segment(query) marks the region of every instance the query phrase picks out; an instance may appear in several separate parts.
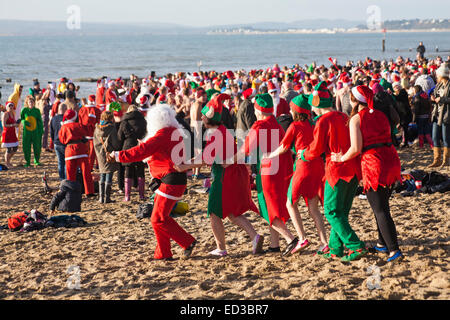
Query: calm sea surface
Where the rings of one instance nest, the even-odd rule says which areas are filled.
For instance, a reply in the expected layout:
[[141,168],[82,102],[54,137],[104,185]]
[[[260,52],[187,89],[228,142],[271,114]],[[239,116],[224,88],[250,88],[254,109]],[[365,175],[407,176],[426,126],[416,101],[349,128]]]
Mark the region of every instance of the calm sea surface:
[[[395,58],[399,55],[414,58],[418,41],[423,41],[427,49],[426,55],[433,56],[439,54],[446,58],[450,53],[450,32],[423,32],[421,33],[388,33],[386,39],[386,52],[381,52],[383,34],[291,34],[269,35],[227,35],[113,36],[79,36],[63,37],[59,36],[13,37],[0,37],[0,82],[3,103],[12,90],[13,83],[17,80],[27,88],[32,86],[32,79],[38,78],[43,88],[48,81],[55,81],[64,76],[72,79],[107,76],[114,78],[120,76],[127,77],[133,73],[139,76],[145,76],[154,70],[158,75],[180,71],[191,72],[199,70],[198,61],[202,62],[201,69],[220,71],[257,68],[266,68],[276,63],[289,66],[296,64],[309,64],[313,61],[329,65],[328,57],[337,58],[340,63],[350,60],[357,61],[368,56],[374,59],[386,59]],[[80,96],[86,96],[95,92],[95,83],[80,82],[76,84],[81,86]],[[6,78],[12,78],[12,83],[6,83]],[[441,51],[437,54],[436,47]]]

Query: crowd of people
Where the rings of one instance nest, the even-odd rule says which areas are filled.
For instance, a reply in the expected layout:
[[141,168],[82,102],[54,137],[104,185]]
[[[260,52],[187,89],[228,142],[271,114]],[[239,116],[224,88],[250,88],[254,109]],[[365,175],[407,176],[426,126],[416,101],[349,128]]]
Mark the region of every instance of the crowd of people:
[[[78,97],[79,88],[66,77],[42,90],[37,80],[24,98],[23,87],[16,83],[13,93],[2,108],[2,143],[7,168],[11,166],[21,138],[26,169],[31,166],[31,146],[33,147],[34,165],[39,166],[41,151],[56,153],[60,183],[81,181],[86,197],[95,197],[93,173],[99,172],[98,201],[110,204],[116,171],[118,192],[122,193],[125,201],[131,201],[132,188],[137,187],[140,201],[147,201],[145,175],[147,162],[152,179],[150,186],[155,194],[151,223],[157,240],[154,259],[172,259],[170,240],[177,242],[183,249],[186,257],[190,256],[197,241],[170,216],[170,211],[186,190],[187,172],[192,173],[192,179],[205,179],[201,166],[211,167],[212,182],[207,211],[217,246],[210,255],[227,256],[223,219],[227,218],[249,234],[253,254],[263,252],[264,235],[258,233],[242,213],[250,211],[259,213],[268,223],[270,232],[268,252],[280,252],[280,235],[286,242],[282,255],[291,255],[311,245],[305,232],[298,206],[302,197],[316,226],[320,243],[316,253],[328,259],[356,260],[368,253],[368,248],[351,227],[348,218],[358,184],[362,185],[377,222],[379,238],[371,251],[388,253],[388,261],[398,261],[403,255],[398,244],[396,228],[390,213],[389,202],[392,186],[400,179],[401,167],[396,148],[409,148],[415,140],[420,149],[427,144],[433,151],[433,161],[428,168],[442,168],[450,166],[450,108],[449,57],[429,59],[419,54],[416,60],[401,57],[388,61],[379,61],[369,58],[356,62],[349,61],[342,65],[330,58],[330,65],[297,65],[280,68],[277,64],[264,70],[179,73],[158,77],[153,73],[146,78],[111,79],[104,77],[98,80],[96,92],[86,97]],[[328,240],[319,204],[323,205],[324,215],[331,227]],[[258,206],[251,200],[252,185],[258,194]],[[183,147],[181,161],[173,159],[181,143]],[[289,219],[295,228],[295,235],[285,226]],[[175,139],[174,133],[183,132]]]

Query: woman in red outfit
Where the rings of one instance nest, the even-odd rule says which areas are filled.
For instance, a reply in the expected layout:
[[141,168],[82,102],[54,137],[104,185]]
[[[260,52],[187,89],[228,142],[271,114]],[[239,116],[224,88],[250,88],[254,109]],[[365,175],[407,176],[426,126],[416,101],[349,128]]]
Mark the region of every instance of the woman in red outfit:
[[351,102],[353,109],[349,124],[351,140],[351,146],[345,154],[337,153],[332,154],[332,161],[339,162],[344,162],[354,158],[361,153],[361,163],[363,186],[369,202],[374,212],[378,228],[379,239],[374,249],[380,252],[389,253],[388,263],[404,256],[399,249],[395,225],[390,213],[389,200],[392,185],[401,179],[401,169],[400,160],[391,138],[389,121],[383,112],[373,108],[373,91],[366,86],[353,87],[351,94]]
[[6,104],[6,111],[3,115],[2,120],[4,128],[2,134],[2,148],[6,148],[5,157],[6,165],[8,168],[12,167],[11,161],[12,157],[17,151],[19,143],[16,133],[16,129],[19,125],[15,119],[15,107],[13,102],[9,101]]
[[[314,221],[319,234],[321,244],[318,251],[324,252],[328,252],[327,240],[324,223],[318,207],[319,199],[323,204],[324,180],[325,166],[322,158],[319,157],[307,162],[298,159],[294,165],[294,173],[289,186],[288,195],[288,200],[286,205],[295,228],[300,238],[297,246],[293,249],[292,253],[302,250],[310,244],[306,236],[300,214],[298,208],[299,197],[303,197],[308,207],[309,212]],[[313,140],[313,126],[309,120],[311,113],[311,107],[308,103],[308,95],[302,94],[294,98],[290,104],[291,111],[294,121],[288,128],[279,148],[268,157],[273,158],[283,153],[291,152],[292,145],[295,149],[295,154],[300,150],[306,149]]]
[[[154,180],[160,182],[159,186],[155,192],[155,197],[151,220],[157,243],[154,255],[154,259],[172,260],[172,255],[170,240],[175,240],[184,250],[184,256],[189,258],[196,243],[195,238],[185,231],[174,219],[170,217],[170,213],[177,201],[181,200],[186,188],[187,180],[186,173],[177,172],[174,166],[174,159],[181,163],[183,155],[179,153],[184,150],[184,146],[183,137],[180,131],[181,127],[178,123],[175,117],[175,112],[169,105],[157,105],[150,110],[147,114],[147,136],[142,143],[132,148],[125,150],[113,152],[110,156],[114,158],[117,162],[129,163],[146,160],[149,166],[150,173]],[[174,157],[180,157],[176,160]]]

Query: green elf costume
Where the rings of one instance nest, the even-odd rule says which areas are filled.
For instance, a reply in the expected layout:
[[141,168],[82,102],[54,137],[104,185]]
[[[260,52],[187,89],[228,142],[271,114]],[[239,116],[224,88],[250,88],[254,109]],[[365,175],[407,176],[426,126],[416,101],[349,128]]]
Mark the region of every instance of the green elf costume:
[[[348,125],[348,116],[341,112],[332,110],[332,100],[329,92],[326,87],[326,82],[322,81],[314,87],[314,92],[309,97],[308,103],[313,107],[323,109],[323,113],[317,120],[314,130],[314,139],[307,148],[299,151],[299,158],[304,161],[311,161],[319,157],[324,153],[326,157],[324,198],[324,213],[331,227],[329,241],[330,252],[322,255],[327,258],[341,257],[343,261],[355,260],[368,252],[365,245],[358,237],[350,225],[348,217],[361,175],[360,156],[356,157],[349,161],[341,163],[331,161],[331,153],[345,153],[350,146],[350,135]],[[350,250],[344,257],[344,246]]]
[[34,107],[24,107],[21,111],[21,116],[20,116],[23,126],[23,133],[22,137],[23,149],[24,157],[26,162],[25,167],[29,167],[31,159],[31,145],[33,145],[34,161],[34,165],[40,165],[40,156],[42,144],[43,127],[43,123],[40,110]]

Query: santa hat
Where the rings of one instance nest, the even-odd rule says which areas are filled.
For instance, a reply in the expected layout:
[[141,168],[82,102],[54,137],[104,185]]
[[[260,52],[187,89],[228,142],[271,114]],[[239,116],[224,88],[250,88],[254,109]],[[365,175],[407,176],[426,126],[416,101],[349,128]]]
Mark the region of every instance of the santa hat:
[[5,105],[5,108],[8,108],[11,104],[13,109],[14,107],[15,109],[15,105],[13,101],[7,101]]
[[88,100],[88,105],[95,105],[96,96],[94,95],[89,95]]
[[245,92],[244,90],[242,94],[245,100],[246,99],[247,99],[254,95],[255,92],[257,92],[253,89],[250,88],[246,89]]
[[304,92],[303,91],[303,87],[302,83],[299,83],[294,86],[294,91],[296,91],[300,93]]
[[235,77],[234,78],[234,73],[231,71],[226,71],[226,73],[225,73],[228,79],[234,79]]
[[379,74],[374,74],[372,78],[372,81],[380,82],[381,78],[381,75]]
[[166,101],[166,96],[162,94],[161,94],[158,99],[160,103],[162,103]]
[[63,116],[63,120],[62,124],[71,123],[75,122],[77,118],[77,114],[74,110],[70,109],[67,109]]
[[273,100],[271,96],[267,93],[263,94],[261,94],[256,96],[255,101],[255,109],[265,113],[272,114],[274,109],[273,104]]
[[208,103],[202,110],[202,114],[206,116],[208,118],[218,122],[221,120],[222,111],[224,106],[223,107],[223,102],[226,100],[231,99],[231,96],[227,94],[219,94],[210,101]]
[[352,93],[355,98],[359,101],[363,103],[366,103],[369,109],[373,110],[373,98],[374,94],[372,90],[368,87],[364,85],[362,85],[352,88]]
[[345,85],[343,86],[347,86],[353,83],[352,82],[352,81],[350,77],[347,76],[349,75],[345,75],[345,76],[341,78],[341,82]]
[[271,92],[278,91],[278,90],[275,85],[272,81],[269,81],[268,84],[268,90],[269,94]]
[[322,81],[316,85],[313,92],[309,97],[308,102],[311,106],[318,108],[328,108],[332,107],[332,99],[329,92],[327,88],[327,83],[324,81]]
[[309,95],[301,94],[292,99],[290,103],[290,108],[295,111],[299,113],[305,113],[309,115],[310,117],[311,113],[311,107],[308,102]]

